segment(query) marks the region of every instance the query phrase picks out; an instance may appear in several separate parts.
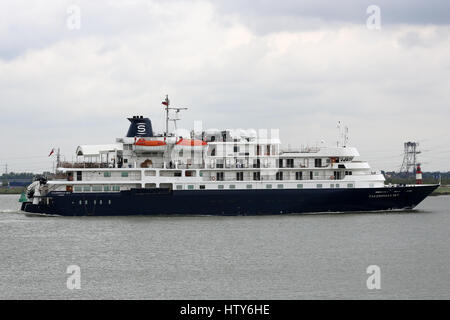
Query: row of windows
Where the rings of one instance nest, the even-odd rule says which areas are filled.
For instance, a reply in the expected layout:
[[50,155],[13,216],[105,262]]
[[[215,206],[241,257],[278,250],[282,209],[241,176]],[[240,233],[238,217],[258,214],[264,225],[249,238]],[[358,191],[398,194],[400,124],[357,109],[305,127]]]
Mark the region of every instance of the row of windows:
[[[340,184],[330,184],[330,188],[340,188]],[[196,186],[192,185],[187,185],[187,190],[194,190]],[[284,189],[284,184],[278,184],[277,183],[276,188],[280,189]],[[352,183],[348,183],[346,188],[354,188],[354,184]],[[230,184],[232,185],[228,185],[228,189],[236,189],[236,185]],[[271,184],[266,184],[266,189],[272,189],[274,186]],[[183,190],[183,185],[176,185],[176,189],[179,190]],[[253,185],[247,183],[246,188],[249,189],[253,189]],[[316,188],[323,188],[323,184],[316,184]],[[218,189],[225,189],[225,185],[218,185]],[[301,189],[302,187],[303,189],[303,184],[297,184],[297,188]],[[199,189],[205,189],[206,187],[205,185],[201,185],[200,184]],[[371,187],[373,187],[373,184],[371,184]]]
[[75,186],[74,189],[75,192],[88,192],[92,191],[95,192],[99,192],[103,191],[105,192],[116,191],[120,191],[120,186],[116,185],[111,186],[107,185],[95,185],[93,186],[87,185],[83,186]]
[[[315,178],[313,177],[319,177],[319,172],[317,171],[310,171],[308,176],[311,181]],[[303,172],[299,171],[295,173],[295,180],[304,180],[304,177]],[[261,179],[261,174],[258,170],[258,172],[253,172],[253,180],[258,181],[262,180]],[[216,180],[219,181],[224,181],[224,172],[217,172],[216,175]],[[242,172],[236,172],[236,180],[239,181],[243,181],[244,179],[244,173]],[[284,180],[284,176],[283,172],[277,172],[276,175],[276,180]],[[330,177],[336,179],[340,179],[340,175],[335,172],[334,177]],[[352,171],[346,171],[345,174],[348,175],[352,175]]]
[[[77,181],[82,181],[82,171],[77,171]],[[129,172],[124,171],[122,172],[121,173],[121,177],[129,177]],[[107,171],[103,172],[104,177],[111,177],[111,173],[110,171]],[[72,173],[69,173],[69,177],[68,180],[73,180],[73,178]],[[100,172],[99,174],[101,174]]]
[[[121,177],[128,177],[129,175],[129,173],[125,171],[124,171],[122,172],[121,173]],[[104,172],[104,177],[111,177],[111,172],[107,171]]]
[[[216,178],[219,182],[224,180],[224,173],[222,172],[217,172],[216,174]],[[302,180],[303,178],[303,172],[299,171],[300,172],[295,172],[296,181],[297,180]],[[236,180],[241,181],[243,181],[243,172],[236,172]],[[310,171],[309,174],[309,179],[313,180],[313,176],[319,176],[319,172],[315,171],[314,172]],[[256,181],[260,180],[260,172],[254,172],[253,175],[253,180],[257,180]],[[283,172],[277,172],[276,175],[276,180],[283,180]],[[129,177],[129,172],[121,172],[121,177]],[[104,172],[104,177],[111,177],[111,172],[107,171]],[[352,175],[352,171],[345,171],[345,175]],[[192,172],[186,172],[186,176],[191,176]],[[81,176],[80,178],[76,180],[81,181]],[[337,178],[335,172],[335,179]],[[202,175],[200,172],[200,176]],[[177,176],[179,175],[174,175]]]
[[[120,186],[116,185],[111,186],[107,185],[97,185],[91,186],[85,185],[87,186],[75,186],[74,189],[75,192],[101,192],[120,191]],[[195,190],[195,185],[187,185],[186,190]],[[340,188],[340,184],[330,184],[330,188]],[[280,189],[284,189],[284,184],[276,184],[276,188]],[[354,183],[348,183],[346,188],[354,188]],[[176,185],[176,190],[183,190],[183,185]],[[266,184],[266,189],[272,189],[274,185],[270,184]],[[227,186],[230,189],[236,189],[236,185],[232,184]],[[252,189],[253,185],[247,183],[246,188],[248,189]],[[323,184],[316,184],[316,188],[323,188]],[[199,185],[199,189],[204,189],[207,187],[204,185]],[[226,187],[223,185],[218,185],[218,189],[223,189]],[[297,188],[303,188],[303,184],[297,184]],[[373,187],[372,183],[369,187]]]
[[[93,204],[96,205],[98,203],[99,205],[103,205],[103,201],[101,198],[100,200],[96,201],[98,200],[93,200]],[[88,205],[88,200],[79,200],[78,203],[80,205]],[[105,199],[105,204],[111,205],[112,201],[110,200],[106,201]],[[72,204],[75,204],[75,201],[73,201]]]

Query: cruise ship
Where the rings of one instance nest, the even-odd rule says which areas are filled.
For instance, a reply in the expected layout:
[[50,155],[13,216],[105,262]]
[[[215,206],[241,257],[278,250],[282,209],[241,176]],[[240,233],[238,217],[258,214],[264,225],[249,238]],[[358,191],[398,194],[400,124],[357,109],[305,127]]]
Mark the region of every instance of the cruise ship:
[[347,146],[347,135],[333,147],[321,145],[313,147],[283,148],[276,130],[239,130],[194,129],[181,136],[178,130],[169,130],[169,124],[172,120],[175,128],[180,111],[187,108],[173,108],[167,96],[162,103],[166,116],[165,131],[158,134],[153,132],[151,119],[141,116],[129,117],[129,128],[125,137],[117,138],[114,143],[101,145],[81,145],[76,148],[76,161],[70,162],[58,161],[56,175],[51,180],[43,177],[33,182],[27,189],[20,209],[28,214],[72,216],[158,215],[276,215],[283,214],[365,212],[412,209],[437,188],[437,184],[427,185],[419,183],[414,185],[386,185],[383,173],[371,169],[367,162],[358,160],[359,154],[356,148]]

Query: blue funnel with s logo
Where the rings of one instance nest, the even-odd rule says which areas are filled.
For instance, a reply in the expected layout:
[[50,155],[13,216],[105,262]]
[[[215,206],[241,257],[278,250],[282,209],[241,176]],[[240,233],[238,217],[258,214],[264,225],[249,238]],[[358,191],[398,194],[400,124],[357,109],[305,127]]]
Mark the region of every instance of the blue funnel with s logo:
[[134,116],[130,118],[127,119],[131,122],[126,137],[153,137],[153,132],[151,122],[149,118],[143,118],[143,116]]

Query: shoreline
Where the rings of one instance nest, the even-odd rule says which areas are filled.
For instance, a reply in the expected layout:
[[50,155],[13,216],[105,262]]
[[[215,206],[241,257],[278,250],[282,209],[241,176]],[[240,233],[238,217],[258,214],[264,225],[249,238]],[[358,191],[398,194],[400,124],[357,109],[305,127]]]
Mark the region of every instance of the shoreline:
[[450,186],[441,186],[432,193],[431,192],[430,196],[437,196],[446,195],[450,195]]
[[23,192],[24,192],[26,188],[24,187],[11,187],[13,188],[0,187],[0,195],[16,194],[19,195]]

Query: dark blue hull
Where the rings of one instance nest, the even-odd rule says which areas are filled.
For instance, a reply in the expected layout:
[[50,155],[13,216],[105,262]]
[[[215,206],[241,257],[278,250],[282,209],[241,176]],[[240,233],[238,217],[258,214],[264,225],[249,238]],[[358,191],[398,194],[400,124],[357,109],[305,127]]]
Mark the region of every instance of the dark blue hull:
[[45,200],[46,204],[34,205],[28,202],[22,203],[22,211],[29,213],[69,216],[115,216],[138,215],[221,215],[225,216],[246,215],[270,215],[294,213],[376,211],[412,209],[430,194],[439,185],[419,185],[384,188],[326,189],[233,190],[185,190],[181,191],[162,189],[136,189],[114,193],[85,193],[51,192]]

